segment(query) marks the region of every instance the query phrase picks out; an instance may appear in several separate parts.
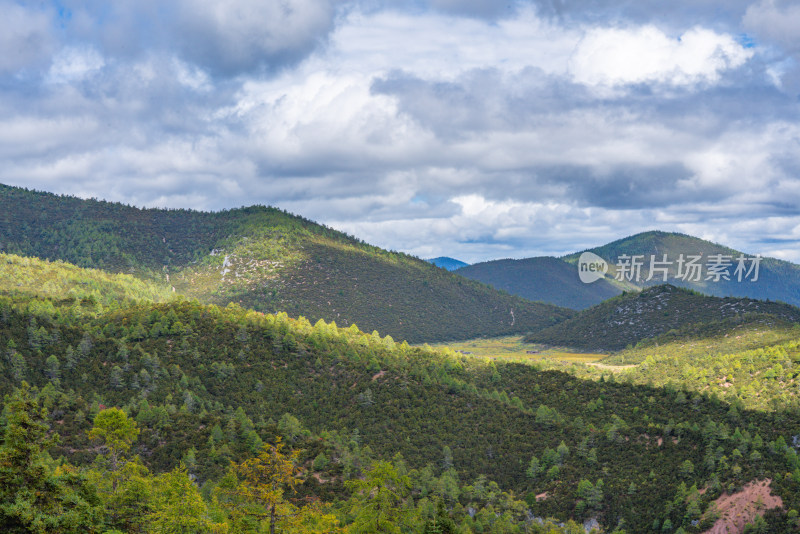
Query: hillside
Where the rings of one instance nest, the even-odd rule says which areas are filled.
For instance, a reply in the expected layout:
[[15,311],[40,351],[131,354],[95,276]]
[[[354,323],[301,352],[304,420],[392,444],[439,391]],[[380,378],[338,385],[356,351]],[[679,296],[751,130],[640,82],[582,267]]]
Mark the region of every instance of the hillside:
[[797,363],[800,352],[800,326],[774,319],[759,318],[730,327],[726,333],[697,332],[691,336],[683,335],[676,339],[665,336],[657,338],[659,344],[651,343],[646,346],[624,351],[607,359],[608,364],[616,361],[628,364],[636,362],[637,366],[626,373],[626,380],[636,383],[646,383],[661,386],[679,381],[686,388],[693,391],[713,391],[721,398],[741,408],[778,411],[800,406],[796,392],[800,382],[800,374]]
[[500,293],[484,285],[451,274],[417,258],[372,247],[342,233],[274,208],[254,207],[210,213],[181,210],[140,209],[109,202],[80,199],[0,186],[0,243],[3,252],[54,260],[62,260],[81,266],[128,274],[175,289],[177,294],[221,305],[233,302],[263,312],[285,311],[294,316],[302,315],[313,321],[322,318],[345,326],[355,324],[368,331],[376,329],[395,338],[418,342],[526,332],[549,326],[571,315],[569,311]]
[[[740,412],[732,419],[729,405],[697,394],[689,403],[682,392],[630,384],[587,381],[528,365],[496,363],[399,343],[354,329],[258,313],[231,306],[224,309],[188,301],[139,305],[80,320],[47,312],[48,306],[21,305],[0,297],[0,337],[6,341],[6,356],[0,360],[0,393],[7,393],[27,379],[35,385],[49,425],[63,436],[51,454],[82,468],[95,483],[108,508],[106,523],[132,533],[141,527],[124,524],[118,514],[149,514],[148,507],[162,507],[158,487],[169,479],[150,480],[139,467],[117,479],[138,497],[115,509],[115,496],[108,480],[117,476],[87,433],[106,407],[119,406],[141,430],[131,449],[155,475],[173,470],[180,460],[201,487],[210,508],[213,491],[235,483],[223,478],[231,461],[242,462],[279,437],[300,453],[305,476],[296,503],[319,497],[342,524],[354,522],[352,483],[371,477],[373,466],[405,475],[410,489],[402,501],[404,521],[425,521],[436,509],[431,502],[444,502],[443,519],[454,518],[462,532],[538,532],[530,517],[585,520],[592,517],[610,529],[622,523],[632,532],[647,532],[654,523],[690,527],[694,520],[708,527],[715,519],[704,511],[724,492],[765,476],[775,480],[770,488],[790,509],[800,505],[795,471],[798,459],[788,454],[785,442],[800,431],[797,418],[761,412]],[[223,499],[209,517],[236,524],[235,503]],[[768,519],[773,526],[789,524],[780,511]],[[403,531],[423,532],[422,524]]]
[[745,298],[723,298],[706,296],[667,284],[646,289],[640,292],[625,293],[579,313],[564,322],[526,337],[527,342],[566,346],[587,350],[613,351],[668,332],[701,323],[708,323],[755,314],[766,315],[790,322],[800,322],[800,309],[786,304],[754,300]]
[[105,311],[131,305],[138,302],[164,302],[174,297],[169,287],[125,274],[111,274],[101,270],[80,268],[61,261],[51,262],[39,259],[0,253],[0,294],[25,302],[34,297],[46,299],[50,302],[55,302],[56,308],[70,308],[73,312],[84,311],[95,314]]
[[622,290],[605,280],[600,280],[591,284],[584,284],[580,280],[575,266],[556,258],[548,257],[538,257],[519,260],[507,259],[479,263],[457,269],[456,273],[467,278],[487,284],[497,289],[531,300],[545,302],[572,309],[581,310],[597,304],[606,299],[620,294]]
[[[745,276],[742,281],[738,281],[735,274],[736,258],[743,255],[747,258],[754,256],[721,245],[683,234],[657,231],[651,231],[638,234],[589,250],[603,258],[609,263],[608,279],[616,275],[616,264],[622,255],[644,255],[644,261],[641,271],[641,279],[638,283],[634,280],[624,282],[640,287],[644,287],[663,283],[661,274],[657,273],[653,280],[648,282],[650,256],[655,255],[657,260],[661,260],[666,253],[667,261],[674,262],[668,268],[668,283],[696,290],[708,295],[724,297],[724,296],[745,297],[762,300],[776,300],[800,306],[800,266],[786,261],[765,257],[760,261],[758,281],[753,282]],[[677,269],[677,260],[682,253],[687,258],[691,255],[702,255],[700,262],[703,266],[700,281],[676,279]],[[733,264],[726,269],[729,280],[722,278],[718,281],[706,280],[708,273],[705,267],[710,258],[718,254],[731,257]],[[576,253],[562,258],[567,262],[576,264],[581,253]],[[749,269],[751,264],[747,261],[746,265]]]
[[643,384],[669,389],[678,388],[691,392],[714,396],[732,404],[738,410],[773,411],[777,413],[796,412],[800,407],[800,399],[796,393],[800,380],[800,324],[782,320],[770,315],[754,315],[690,325],[643,341],[638,344],[584,365],[578,361],[539,360],[536,364],[544,368],[561,370],[582,378],[599,379],[603,377],[630,384]]
[[437,266],[438,267],[443,268],[449,271],[452,271],[465,266],[470,265],[465,262],[452,258],[443,256],[425,260]]

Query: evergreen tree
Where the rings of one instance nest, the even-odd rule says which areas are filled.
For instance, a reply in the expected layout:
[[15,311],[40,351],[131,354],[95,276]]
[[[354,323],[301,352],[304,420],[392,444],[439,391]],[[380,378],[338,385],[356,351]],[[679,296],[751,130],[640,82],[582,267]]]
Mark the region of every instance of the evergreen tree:
[[407,500],[411,489],[411,483],[408,476],[401,476],[393,464],[385,461],[378,461],[364,474],[364,478],[349,481],[345,484],[353,493],[350,503],[350,509],[354,517],[354,521],[350,528],[355,533],[402,533],[410,512]]
[[97,495],[84,478],[68,467],[53,468],[46,450],[57,442],[58,434],[48,435],[49,428],[46,419],[46,412],[40,406],[27,383],[23,382],[21,388],[6,398],[7,421],[3,430],[3,441],[0,447],[0,523],[4,533],[98,533],[102,510]]

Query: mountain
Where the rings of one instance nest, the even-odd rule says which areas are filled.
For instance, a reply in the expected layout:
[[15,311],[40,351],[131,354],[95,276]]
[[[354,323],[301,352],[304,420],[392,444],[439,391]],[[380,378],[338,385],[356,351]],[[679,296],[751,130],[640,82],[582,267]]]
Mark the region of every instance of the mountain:
[[425,260],[437,266],[438,267],[443,268],[449,271],[452,271],[465,266],[470,265],[465,262],[453,258],[441,256],[443,257],[439,257]]
[[[0,477],[11,482],[0,487],[0,526],[14,532],[50,530],[92,532],[256,532],[270,529],[270,498],[282,517],[276,530],[290,532],[372,532],[378,530],[412,532],[517,532],[572,534],[586,531],[576,522],[629,532],[743,532],[746,521],[762,532],[796,533],[800,494],[800,464],[793,439],[800,434],[798,309],[783,303],[706,296],[667,284],[621,295],[576,314],[550,306],[529,306],[568,318],[533,335],[591,348],[639,344],[595,366],[541,362],[504,362],[395,341],[391,336],[283,313],[261,313],[229,301],[257,302],[265,283],[309,307],[313,293],[297,289],[341,283],[343,269],[372,291],[364,307],[382,315],[410,286],[425,322],[436,298],[445,299],[444,325],[453,328],[455,314],[475,328],[476,303],[526,303],[408,256],[386,252],[329,229],[273,209],[256,207],[213,214],[132,208],[118,205],[2,188],[0,226],[4,252],[0,254],[0,459]],[[564,266],[544,259],[536,267],[565,273]],[[102,269],[79,267],[62,261],[61,255]],[[512,325],[528,312],[514,307]],[[16,254],[36,250],[40,258]]]
[[[625,290],[631,291],[666,283],[695,290],[708,295],[746,297],[763,300],[776,300],[800,306],[800,266],[786,261],[765,257],[760,259],[755,280],[756,271],[748,272],[754,265],[754,256],[720,245],[683,234],[651,231],[634,235],[602,246],[568,255],[560,259],[545,257],[520,260],[504,260],[485,262],[458,269],[458,274],[525,298],[580,310],[594,305]],[[602,258],[609,266],[604,278],[591,283],[581,283],[578,274],[578,262],[583,252],[590,252]],[[626,257],[638,256],[637,262],[641,262],[638,279],[626,265],[623,272],[618,273],[618,263]],[[686,265],[692,256],[700,256],[694,261],[699,268],[688,276],[678,277],[679,261],[683,257],[683,273],[688,270]],[[723,273],[718,277],[707,269],[714,261],[719,254]],[[667,264],[656,265],[650,280],[650,257],[655,255],[655,262],[663,261],[666,254]],[[740,256],[744,261],[740,280],[737,271]],[[666,268],[667,277],[666,281],[660,268]]]
[[[753,266],[753,254],[748,254],[714,243],[684,234],[658,231],[651,231],[638,234],[589,250],[607,261],[609,266],[608,278],[613,278],[617,273],[617,265],[623,255],[631,256],[638,255],[643,256],[640,280],[626,278],[620,286],[624,288],[635,287],[646,287],[664,283],[662,271],[655,272],[652,280],[648,281],[651,255],[656,255],[656,261],[663,260],[664,254],[671,265],[666,265],[668,276],[667,283],[696,290],[707,295],[745,297],[763,300],[776,300],[800,306],[800,266],[786,261],[765,257],[758,263],[758,280],[752,281],[755,271],[748,277],[745,271],[740,282],[736,274],[737,260],[742,255],[745,259],[744,267],[748,270]],[[687,261],[692,256],[702,256],[697,264],[701,266],[699,280],[677,278],[678,262],[682,254]],[[727,257],[731,264],[724,269],[728,280],[723,277],[716,281],[713,275],[709,278],[708,266],[717,254]],[[581,253],[576,253],[562,258],[568,263],[577,264]]]
[[233,302],[258,311],[273,313],[283,310],[293,316],[303,315],[313,322],[323,318],[345,326],[353,324],[399,339],[419,342],[527,332],[549,326],[572,315],[570,311],[504,294],[484,285],[449,273],[420,259],[371,246],[343,233],[277,209],[257,206],[211,213],[184,210],[142,209],[104,201],[89,200],[0,186],[0,248],[3,252],[52,260],[63,260],[81,267],[99,268],[114,273],[126,273],[203,302],[224,305]]
[[[280,439],[296,457],[303,476],[290,500],[298,506],[319,502],[344,525],[352,525],[361,511],[401,501],[402,514],[389,508],[387,521],[412,521],[409,532],[437,532],[423,527],[442,501],[443,518],[457,522],[460,532],[582,532],[543,527],[541,518],[595,520],[608,530],[623,523],[629,532],[648,532],[655,523],[707,531],[714,523],[713,504],[719,496],[765,477],[776,481],[765,491],[780,496],[788,511],[800,506],[791,436],[800,433],[796,412],[739,411],[711,396],[623,382],[581,380],[566,373],[540,370],[536,366],[469,358],[464,355],[395,343],[392,339],[330,324],[255,312],[234,305],[223,308],[178,298],[166,303],[142,302],[109,311],[96,310],[81,317],[61,313],[54,295],[17,300],[0,295],[0,339],[5,340],[0,365],[0,394],[9,394],[0,424],[4,476],[26,468],[39,443],[20,439],[37,428],[61,434],[61,443],[50,443],[35,466],[38,477],[17,477],[12,491],[0,491],[0,505],[12,502],[51,469],[76,487],[83,480],[97,490],[79,493],[100,506],[105,528],[86,531],[160,532],[164,513],[174,523],[206,505],[213,520],[230,526],[216,531],[245,532],[241,501],[229,497],[237,481],[229,466],[250,461]],[[370,501],[373,491],[358,491],[378,470],[407,488],[402,499]],[[102,445],[99,427],[105,413],[116,421],[112,438],[129,441],[130,450]],[[765,532],[789,532],[791,517],[781,510],[768,517]],[[185,481],[174,510],[165,506],[164,490],[179,477]],[[59,486],[42,484],[37,503],[57,494]],[[786,376],[798,374],[796,361],[784,363]],[[66,266],[77,283],[82,271]],[[249,505],[250,513],[263,513],[263,506]],[[184,494],[197,493],[188,506]],[[375,532],[371,527],[349,531]],[[334,532],[321,527],[310,532]]]
[[526,337],[527,342],[571,347],[585,350],[616,351],[671,331],[698,324],[706,324],[721,320],[759,316],[767,316],[794,323],[800,322],[800,309],[787,304],[754,300],[747,298],[724,298],[704,296],[696,292],[666,284],[649,288],[639,292],[625,293],[579,313],[573,317],[552,327],[533,333]]
[[577,266],[556,258],[548,257],[537,257],[519,260],[508,259],[483,262],[460,268],[455,271],[458,275],[490,285],[495,288],[530,300],[545,302],[568,308],[582,310],[621,293],[621,289],[604,279],[591,284],[585,284],[579,280]]

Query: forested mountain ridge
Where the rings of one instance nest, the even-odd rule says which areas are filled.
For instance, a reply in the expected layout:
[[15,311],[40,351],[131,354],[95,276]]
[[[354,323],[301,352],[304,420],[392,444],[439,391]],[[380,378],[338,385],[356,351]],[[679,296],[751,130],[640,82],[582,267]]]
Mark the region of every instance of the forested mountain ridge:
[[[231,305],[224,309],[181,300],[163,304],[141,304],[81,318],[59,313],[38,298],[24,303],[0,297],[0,335],[6,346],[0,362],[0,391],[9,392],[25,380],[36,384],[48,424],[62,435],[62,443],[51,451],[82,467],[108,465],[87,432],[110,405],[121,408],[141,429],[131,449],[153,473],[169,472],[181,461],[202,486],[207,499],[225,488],[228,462],[243,462],[280,436],[293,448],[306,449],[301,458],[307,475],[300,491],[330,504],[342,524],[358,524],[348,510],[352,483],[370,479],[375,460],[390,460],[397,470],[409,473],[411,490],[397,507],[418,514],[417,527],[397,525],[399,532],[429,532],[423,524],[431,519],[430,502],[443,501],[445,518],[455,519],[461,532],[537,532],[532,516],[599,520],[603,526],[645,533],[656,523],[691,532],[714,523],[713,513],[704,512],[722,491],[736,489],[755,478],[768,477],[788,509],[800,506],[800,463],[787,442],[800,431],[798,420],[786,414],[742,411],[732,414],[728,405],[702,394],[620,383],[586,381],[529,365],[497,363],[395,342],[390,338],[324,323],[290,319],[285,314],[265,315]],[[211,517],[218,521],[236,521],[234,511],[222,502]],[[160,508],[160,501],[143,498],[127,505]],[[768,518],[772,526],[790,525],[779,512]],[[111,510],[107,519],[118,528],[119,516]]]
[[369,331],[376,329],[397,338],[417,342],[525,332],[547,327],[571,315],[571,311],[518,298],[451,274],[420,259],[371,246],[345,234],[274,208],[260,206],[210,213],[187,210],[140,209],[109,202],[54,195],[0,185],[0,251],[52,260],[59,259],[81,266],[128,274],[175,288],[176,293],[222,305],[233,302],[264,312],[286,311],[293,316],[304,315],[314,322],[321,317],[344,325],[355,324]]
[[554,326],[528,335],[525,341],[599,351],[616,351],[673,330],[730,319],[756,315],[767,316],[794,323],[800,322],[800,309],[784,303],[729,297],[724,298],[705,296],[693,291],[666,284],[620,295],[579,313],[573,317]]

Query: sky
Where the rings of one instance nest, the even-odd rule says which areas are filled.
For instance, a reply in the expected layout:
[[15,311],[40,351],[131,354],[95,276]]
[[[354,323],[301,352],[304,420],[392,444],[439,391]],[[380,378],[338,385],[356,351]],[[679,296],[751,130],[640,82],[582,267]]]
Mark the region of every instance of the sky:
[[0,183],[141,206],[219,210],[254,204],[273,205],[347,232],[373,244],[426,258],[445,255],[468,261],[565,254],[650,229],[684,232],[743,250],[800,262],[800,3],[793,0],[462,0],[172,0],[0,1]]

